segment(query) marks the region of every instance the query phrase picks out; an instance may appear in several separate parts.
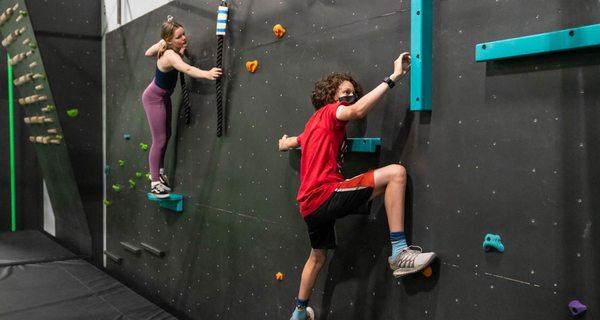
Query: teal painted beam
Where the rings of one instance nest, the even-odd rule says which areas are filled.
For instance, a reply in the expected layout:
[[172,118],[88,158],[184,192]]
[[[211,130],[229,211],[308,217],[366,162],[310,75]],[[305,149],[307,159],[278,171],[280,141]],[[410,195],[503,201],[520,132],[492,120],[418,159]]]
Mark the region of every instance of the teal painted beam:
[[411,60],[410,83],[410,111],[427,111],[431,110],[432,74],[432,18],[433,13],[432,0],[411,0]]
[[148,200],[156,202],[162,207],[170,210],[178,212],[182,212],[183,210],[183,196],[179,194],[177,194],[171,193],[169,197],[164,199],[158,198],[154,195],[150,193],[147,193],[147,196]]
[[381,138],[348,138],[347,140],[348,146],[348,150],[352,152],[356,152],[371,153],[376,152],[378,146],[381,146]]
[[600,24],[585,26],[532,35],[477,44],[475,48],[476,61],[479,62],[504,59],[556,52],[586,48],[600,45]]

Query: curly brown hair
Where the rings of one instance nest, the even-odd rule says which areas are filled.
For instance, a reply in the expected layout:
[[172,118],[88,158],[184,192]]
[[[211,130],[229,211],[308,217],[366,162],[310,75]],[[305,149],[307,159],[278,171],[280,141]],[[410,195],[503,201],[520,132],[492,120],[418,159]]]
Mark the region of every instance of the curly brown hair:
[[362,88],[354,78],[349,73],[332,73],[317,81],[311,94],[311,101],[316,111],[317,110],[326,105],[335,102],[335,95],[340,85],[345,81],[349,81],[354,86],[355,94],[359,99],[362,95]]

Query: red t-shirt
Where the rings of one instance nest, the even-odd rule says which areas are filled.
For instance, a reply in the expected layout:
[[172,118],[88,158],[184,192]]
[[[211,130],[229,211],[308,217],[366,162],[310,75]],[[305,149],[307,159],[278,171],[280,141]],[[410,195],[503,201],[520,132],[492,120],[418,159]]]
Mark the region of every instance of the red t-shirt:
[[343,158],[343,150],[345,146],[346,121],[341,121],[336,118],[336,112],[341,102],[335,102],[327,105],[317,110],[308,121],[302,134],[296,138],[301,148],[301,165],[300,169],[301,183],[297,196],[302,216],[306,217],[317,209],[332,195],[338,184],[345,180],[340,171]]

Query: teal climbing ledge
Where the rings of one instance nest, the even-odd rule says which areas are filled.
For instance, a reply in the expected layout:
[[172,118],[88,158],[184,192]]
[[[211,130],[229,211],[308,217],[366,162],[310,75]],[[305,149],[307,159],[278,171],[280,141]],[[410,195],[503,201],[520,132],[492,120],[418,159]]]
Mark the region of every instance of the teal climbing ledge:
[[157,202],[161,207],[174,211],[178,212],[182,212],[183,210],[183,196],[179,194],[177,194],[171,193],[169,197],[167,198],[158,198],[154,195],[151,193],[147,193],[148,200],[155,202]]
[[532,35],[477,44],[475,48],[476,61],[479,62],[505,59],[570,50],[581,49],[600,45],[600,24],[585,26]]
[[352,152],[372,153],[376,152],[378,146],[381,146],[381,138],[348,138],[347,141],[348,145],[348,149]]

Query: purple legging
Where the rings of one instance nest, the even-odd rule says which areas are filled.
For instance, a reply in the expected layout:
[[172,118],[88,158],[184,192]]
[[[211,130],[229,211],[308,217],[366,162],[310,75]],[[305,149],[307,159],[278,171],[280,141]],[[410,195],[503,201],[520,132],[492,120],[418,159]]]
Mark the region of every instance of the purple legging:
[[168,141],[171,134],[171,122],[172,106],[170,96],[172,92],[161,88],[156,85],[154,79],[145,90],[142,96],[142,102],[149,124],[152,137],[152,142],[149,154],[149,164],[152,181],[159,181],[159,168],[164,168],[164,157]]

